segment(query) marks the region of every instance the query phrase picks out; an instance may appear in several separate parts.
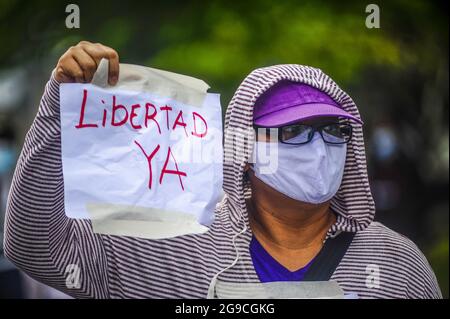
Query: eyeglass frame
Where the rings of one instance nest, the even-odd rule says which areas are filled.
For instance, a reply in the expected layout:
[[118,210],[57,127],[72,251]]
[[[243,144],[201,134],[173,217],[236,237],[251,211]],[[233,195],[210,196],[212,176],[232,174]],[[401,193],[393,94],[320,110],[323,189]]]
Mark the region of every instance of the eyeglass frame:
[[[332,122],[332,123],[318,125],[298,124],[293,124],[285,125],[278,127],[270,127],[260,126],[253,124],[253,128],[256,130],[259,128],[270,129],[277,129],[278,133],[278,142],[289,145],[303,145],[309,143],[314,138],[315,132],[319,132],[320,135],[325,143],[335,145],[340,145],[347,144],[351,141],[353,134],[353,127],[351,124],[347,123]],[[300,143],[287,143],[282,140],[282,127],[294,126],[292,125],[299,125],[306,126],[312,128],[312,133],[310,138],[306,142]],[[350,128],[349,136],[348,140],[341,143],[334,143],[326,141],[322,133],[323,128],[335,124],[340,125],[344,125]],[[258,135],[257,130],[256,133],[256,140],[258,140]]]

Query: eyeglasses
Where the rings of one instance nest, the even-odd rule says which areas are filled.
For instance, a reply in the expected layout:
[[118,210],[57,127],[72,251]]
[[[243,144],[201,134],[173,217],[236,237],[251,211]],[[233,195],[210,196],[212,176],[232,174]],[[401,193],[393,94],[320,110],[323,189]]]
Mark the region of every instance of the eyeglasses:
[[300,145],[308,143],[313,139],[315,132],[319,132],[325,143],[332,144],[346,144],[351,140],[352,134],[352,127],[350,124],[342,123],[327,123],[329,124],[315,126],[300,124],[289,125],[277,128],[271,128],[256,126],[253,127],[257,130],[257,138],[262,135],[266,140],[270,140],[270,129],[278,129],[278,141],[285,144]]

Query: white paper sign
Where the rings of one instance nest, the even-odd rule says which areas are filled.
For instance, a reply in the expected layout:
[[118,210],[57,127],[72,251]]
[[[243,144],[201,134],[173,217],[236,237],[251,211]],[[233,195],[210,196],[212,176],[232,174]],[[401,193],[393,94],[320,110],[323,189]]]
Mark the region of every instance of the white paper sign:
[[222,183],[222,125],[220,99],[218,94],[206,93],[202,105],[198,106],[187,105],[170,97],[159,96],[151,93],[100,87],[92,84],[61,84],[60,90],[62,157],[65,193],[65,213],[69,218],[90,219],[95,220],[94,230],[104,233],[152,238],[162,238],[191,233],[205,232],[214,219],[214,208],[221,195]]

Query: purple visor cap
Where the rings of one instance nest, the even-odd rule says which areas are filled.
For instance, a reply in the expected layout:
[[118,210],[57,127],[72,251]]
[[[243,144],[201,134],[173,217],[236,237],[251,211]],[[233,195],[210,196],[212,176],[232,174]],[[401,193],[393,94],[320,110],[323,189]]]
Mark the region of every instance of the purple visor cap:
[[255,103],[254,110],[254,124],[258,126],[267,127],[279,127],[312,118],[329,116],[342,117],[350,119],[362,124],[361,120],[343,110],[341,106],[325,93],[308,85],[289,81],[281,81],[262,94]]

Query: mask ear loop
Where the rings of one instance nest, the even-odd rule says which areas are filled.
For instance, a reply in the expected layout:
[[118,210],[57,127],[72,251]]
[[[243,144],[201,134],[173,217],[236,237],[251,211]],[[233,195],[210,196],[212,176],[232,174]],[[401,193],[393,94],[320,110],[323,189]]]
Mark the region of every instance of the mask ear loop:
[[[217,282],[218,276],[219,276],[223,273],[229,269],[230,269],[236,265],[240,257],[239,249],[238,248],[236,244],[236,238],[240,235],[244,234],[248,229],[246,224],[244,220],[244,225],[243,229],[234,235],[232,239],[232,243],[234,248],[236,252],[236,256],[232,263],[214,275],[211,281],[209,286],[207,295],[207,299],[214,299],[215,295],[215,289]],[[240,210],[240,215],[239,222],[243,221],[244,216],[243,215],[241,211]],[[244,174],[244,178],[248,179],[248,171]],[[248,169],[252,169],[252,166],[251,168]],[[254,138],[256,138],[255,135]]]
[[[240,256],[239,251],[236,244],[236,238],[240,235],[241,235],[247,231],[247,227],[245,223],[244,224],[244,228],[239,232],[234,235],[232,240],[233,246],[236,252],[236,256],[232,263],[228,266],[220,271],[215,275],[213,277],[210,283],[208,290],[207,299],[214,299],[215,293],[215,287],[217,282],[218,276],[227,270],[233,267],[237,264],[238,261]],[[243,217],[241,213],[239,222],[241,221]]]

